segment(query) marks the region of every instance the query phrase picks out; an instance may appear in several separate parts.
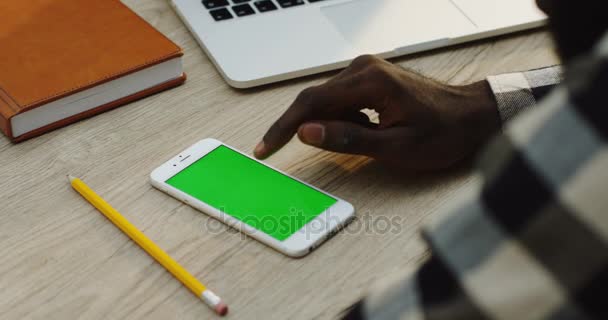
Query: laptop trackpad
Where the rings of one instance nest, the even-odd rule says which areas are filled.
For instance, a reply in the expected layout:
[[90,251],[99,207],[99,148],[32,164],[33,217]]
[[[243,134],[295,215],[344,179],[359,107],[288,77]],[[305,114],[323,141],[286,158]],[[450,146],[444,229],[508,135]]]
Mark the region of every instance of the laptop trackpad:
[[363,52],[372,53],[390,52],[394,49],[461,35],[475,31],[476,27],[450,0],[356,0],[350,2],[327,6],[321,8],[322,13],[332,22],[345,38]]

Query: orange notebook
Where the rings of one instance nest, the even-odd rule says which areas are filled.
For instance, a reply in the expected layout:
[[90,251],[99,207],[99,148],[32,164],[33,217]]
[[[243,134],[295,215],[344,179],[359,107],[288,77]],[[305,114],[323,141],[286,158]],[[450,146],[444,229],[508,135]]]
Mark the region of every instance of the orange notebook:
[[18,142],[183,83],[186,79],[182,69],[182,52],[180,48],[117,0],[1,0],[0,5],[0,128],[13,142]]

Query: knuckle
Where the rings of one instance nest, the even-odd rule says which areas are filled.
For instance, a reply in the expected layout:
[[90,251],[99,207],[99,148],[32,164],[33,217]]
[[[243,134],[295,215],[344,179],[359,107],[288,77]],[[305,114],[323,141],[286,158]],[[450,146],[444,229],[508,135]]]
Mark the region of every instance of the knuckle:
[[351,127],[347,127],[344,131],[343,138],[343,144],[345,148],[350,148],[355,147],[361,144],[362,143],[360,137],[357,130],[355,130]]
[[369,67],[366,71],[368,77],[377,83],[381,85],[384,90],[388,92],[399,92],[401,89],[401,80],[399,75],[391,66],[383,65],[376,65]]
[[285,126],[282,121],[281,119],[280,119],[273,123],[273,124],[270,131],[274,133],[275,132],[281,132],[285,130]]
[[341,83],[345,88],[352,89],[357,88],[363,85],[369,81],[369,79],[364,75],[366,74],[356,74],[342,79]]
[[361,134],[360,130],[353,127],[348,126],[343,129],[341,134],[335,142],[336,143],[335,147],[338,152],[343,152],[358,153],[362,152],[365,146],[365,142]]
[[316,100],[318,99],[319,93],[318,87],[308,87],[300,92],[297,97],[296,100],[300,104],[308,106],[313,105]]
[[264,136],[263,139],[266,143],[275,143],[277,139],[277,136],[283,131],[283,127],[284,127],[281,123],[279,119],[278,121],[274,122]]
[[389,72],[384,66],[379,64],[369,66],[366,70],[366,72],[372,76],[378,79],[385,79],[389,77]]
[[360,68],[365,67],[376,64],[379,60],[378,58],[372,55],[366,54],[368,55],[362,55],[355,58],[351,64],[351,67]]

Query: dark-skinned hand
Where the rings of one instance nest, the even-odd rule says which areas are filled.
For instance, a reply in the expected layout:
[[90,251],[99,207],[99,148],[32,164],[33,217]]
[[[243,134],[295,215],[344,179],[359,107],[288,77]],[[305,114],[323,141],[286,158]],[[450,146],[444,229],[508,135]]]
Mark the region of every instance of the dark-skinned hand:
[[[280,149],[297,133],[301,141],[309,145],[335,152],[369,156],[399,171],[423,171],[443,169],[454,165],[478,151],[501,127],[495,100],[487,82],[483,81],[463,86],[452,86],[435,81],[372,56],[361,56],[354,60],[350,66],[325,84],[309,88],[301,92],[290,107],[270,128],[254,152],[256,157],[263,159]],[[374,109],[379,115],[379,123],[372,123],[367,115],[361,112],[362,109]]]

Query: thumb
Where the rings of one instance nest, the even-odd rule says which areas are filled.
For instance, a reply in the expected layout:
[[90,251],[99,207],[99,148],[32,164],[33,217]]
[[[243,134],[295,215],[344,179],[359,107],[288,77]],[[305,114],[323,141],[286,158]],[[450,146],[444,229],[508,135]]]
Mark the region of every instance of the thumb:
[[386,152],[390,152],[390,148],[395,147],[398,140],[403,142],[407,140],[406,132],[402,132],[406,128],[400,129],[391,129],[381,130],[365,127],[361,125],[349,122],[339,121],[320,121],[318,122],[309,122],[300,126],[298,130],[298,137],[303,143],[330,151],[344,153],[364,155],[372,157],[377,157]]

